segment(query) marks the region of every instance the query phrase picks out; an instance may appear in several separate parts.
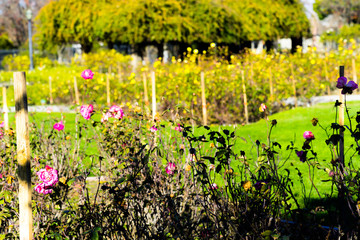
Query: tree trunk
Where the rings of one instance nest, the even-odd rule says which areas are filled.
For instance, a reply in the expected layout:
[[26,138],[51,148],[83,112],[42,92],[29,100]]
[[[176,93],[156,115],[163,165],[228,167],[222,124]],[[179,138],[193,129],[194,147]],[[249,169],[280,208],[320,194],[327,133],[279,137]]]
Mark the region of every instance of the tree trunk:
[[80,43],[81,44],[81,48],[84,53],[88,53],[91,52],[91,51],[93,47],[93,43],[91,42],[87,39],[83,39]]
[[297,46],[301,46],[301,47],[303,46],[302,37],[302,36],[300,37],[291,37],[291,53],[295,53],[296,52]]

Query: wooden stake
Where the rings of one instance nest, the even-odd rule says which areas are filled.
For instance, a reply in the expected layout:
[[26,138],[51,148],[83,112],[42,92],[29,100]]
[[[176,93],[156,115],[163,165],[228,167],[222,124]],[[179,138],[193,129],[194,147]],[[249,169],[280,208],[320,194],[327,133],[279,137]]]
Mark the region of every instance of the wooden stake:
[[117,68],[118,70],[119,81],[122,85],[123,82],[122,73],[121,67],[119,64]]
[[49,96],[50,100],[49,98],[50,104],[53,104],[52,89],[52,78],[53,77],[49,76]]
[[352,66],[353,80],[356,84],[357,83],[357,79],[356,66],[355,58],[352,58]]
[[245,79],[244,70],[241,71],[242,77],[242,85],[243,89],[244,103],[245,119],[247,125],[249,123],[248,110],[247,96],[246,91]]
[[205,83],[204,72],[201,72],[201,86],[202,98],[202,102],[203,118],[203,123],[206,127],[207,123],[207,113],[206,102],[205,87]]
[[327,57],[325,56],[324,66],[325,76],[326,82],[327,82],[329,83],[327,91],[328,91],[328,95],[329,95],[331,94],[330,89],[330,84],[331,84],[329,80],[329,78],[327,66]]
[[156,110],[156,90],[155,75],[155,71],[153,71],[151,72],[152,86],[152,109],[153,121],[155,120]]
[[296,82],[293,69],[293,65],[291,62],[291,69],[292,83],[294,96],[295,108],[296,108],[298,104],[297,102],[296,87]]
[[19,222],[20,240],[26,240],[33,239],[32,232],[32,221],[31,182],[30,155],[29,133],[28,110],[28,106],[26,88],[26,79],[25,72],[14,72],[13,76],[14,78],[14,94],[15,96],[16,122],[17,150],[18,169],[19,191]]
[[[339,100],[341,103],[341,105],[339,107],[339,124],[340,126],[344,126],[344,96],[345,95],[341,94],[341,88],[339,91]],[[340,140],[339,142],[340,160],[342,164],[343,167],[344,165],[344,132],[341,127],[340,130]],[[339,75],[340,77],[344,77],[344,66],[340,66],[339,71]]]
[[272,76],[271,65],[269,68],[269,80],[270,94],[270,100],[273,101],[273,87]]
[[145,105],[149,106],[147,105],[149,105],[148,92],[147,87],[147,83],[146,72],[143,72],[143,76],[144,92],[144,99]]
[[77,83],[77,79],[75,75],[74,77],[74,83],[75,99],[75,104],[78,105],[80,104],[79,93]]
[[109,107],[111,103],[110,100],[110,79],[109,74],[110,73],[106,74],[106,84],[107,100],[107,104]]
[[250,78],[251,82],[250,80],[250,86],[252,86],[254,82],[254,75],[253,66],[253,62],[251,58],[250,65],[250,72],[251,80]]
[[5,131],[8,131],[9,129],[9,119],[8,115],[7,98],[6,92],[7,87],[5,86],[2,87],[3,97],[3,105],[4,121],[4,127]]

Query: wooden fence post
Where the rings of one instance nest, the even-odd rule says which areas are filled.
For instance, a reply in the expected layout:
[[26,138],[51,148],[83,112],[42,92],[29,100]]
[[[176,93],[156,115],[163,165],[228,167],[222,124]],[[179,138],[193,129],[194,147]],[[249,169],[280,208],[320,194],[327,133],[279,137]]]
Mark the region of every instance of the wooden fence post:
[[147,86],[147,82],[146,73],[144,70],[143,74],[143,78],[144,90],[144,97],[145,105],[149,106],[147,105],[149,105],[148,93]]
[[297,107],[298,103],[297,103],[296,88],[296,82],[293,69],[293,65],[291,62],[291,69],[292,83],[294,95],[294,100],[295,108]]
[[123,82],[123,80],[121,67],[118,63],[117,69],[118,71],[119,83],[122,84]]
[[356,84],[357,83],[357,79],[356,64],[354,56],[352,59],[352,66],[353,80]]
[[206,103],[205,86],[205,80],[204,73],[202,70],[201,75],[201,86],[202,98],[202,102],[203,118],[203,123],[206,127],[207,123],[207,110]]
[[247,125],[249,123],[248,110],[247,96],[246,92],[245,77],[244,70],[241,70],[242,78],[243,95],[244,99],[244,103],[245,119]]
[[26,79],[25,72],[14,72],[14,92],[15,98],[16,120],[17,153],[18,167],[19,195],[19,222],[20,240],[26,240],[33,239],[32,232],[32,205],[31,198],[32,194],[31,183],[30,155],[29,132],[28,111],[28,107],[26,87]]
[[329,83],[327,90],[329,96],[331,94],[330,89],[330,84],[331,84],[329,80],[327,65],[327,56],[325,55],[324,67],[325,75],[326,82]]
[[7,87],[5,86],[2,87],[3,97],[3,104],[4,120],[4,130],[7,131],[9,130],[9,122],[8,113],[7,100],[7,96],[6,91],[7,93]]
[[106,88],[107,100],[107,104],[109,107],[111,102],[110,101],[110,75],[109,77],[110,73],[109,73],[107,74],[106,75]]
[[52,87],[52,78],[53,77],[49,76],[49,98],[50,104],[53,104]]
[[156,87],[155,83],[156,85],[155,78],[155,71],[153,71],[151,72],[152,86],[152,113],[153,121],[155,120],[156,110]]
[[273,98],[273,83],[272,74],[271,65],[269,68],[269,81],[270,95],[270,99],[271,101],[275,100]]
[[250,84],[250,86],[253,86],[254,82],[254,75],[253,66],[253,62],[251,58],[250,65],[250,77],[251,75],[250,81],[251,79]]
[[74,78],[74,83],[75,99],[75,104],[78,105],[80,104],[80,100],[78,88],[77,83],[77,79],[75,75]]
[[[341,104],[339,107],[339,125],[343,127],[344,125],[344,96],[341,92],[341,88],[339,91],[339,100]],[[340,130],[340,136],[339,147],[340,155],[339,157],[343,168],[344,166],[344,132],[341,127]],[[344,66],[340,66],[339,71],[339,75],[340,77],[344,77]]]

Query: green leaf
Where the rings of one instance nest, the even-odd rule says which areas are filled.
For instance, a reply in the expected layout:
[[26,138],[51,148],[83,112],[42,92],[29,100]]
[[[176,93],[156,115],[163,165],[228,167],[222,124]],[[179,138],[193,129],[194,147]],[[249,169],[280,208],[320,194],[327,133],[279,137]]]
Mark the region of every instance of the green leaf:
[[67,185],[69,186],[73,185],[72,184],[75,180],[75,178],[71,179],[70,178],[67,182]]
[[116,185],[120,184],[126,180],[126,179],[127,178],[123,177],[119,179],[115,182]]
[[98,240],[99,238],[99,231],[100,233],[102,229],[100,228],[102,227],[95,227],[92,232],[91,236],[91,240]]

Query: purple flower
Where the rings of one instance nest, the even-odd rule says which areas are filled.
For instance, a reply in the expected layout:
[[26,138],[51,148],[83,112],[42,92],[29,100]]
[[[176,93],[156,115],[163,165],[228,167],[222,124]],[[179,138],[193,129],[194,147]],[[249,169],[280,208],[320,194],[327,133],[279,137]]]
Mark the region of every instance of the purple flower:
[[358,88],[358,85],[353,81],[349,81],[345,86],[351,89],[352,91]]
[[340,89],[344,87],[347,81],[347,78],[343,77],[339,77],[337,81],[337,83],[336,87]]
[[306,160],[306,156],[307,152],[305,151],[297,151],[296,153],[298,157],[299,157],[301,162],[305,162]]
[[167,174],[171,175],[173,174],[176,167],[177,166],[173,163],[169,162],[166,167],[165,169]]
[[262,186],[268,183],[265,181],[259,181],[255,183],[254,186],[256,190],[261,190]]
[[350,94],[352,94],[353,91],[358,88],[358,85],[353,81],[351,81],[347,82],[347,78],[343,77],[339,77],[341,78],[338,78],[336,87],[343,90],[340,92],[343,94],[349,93]]

